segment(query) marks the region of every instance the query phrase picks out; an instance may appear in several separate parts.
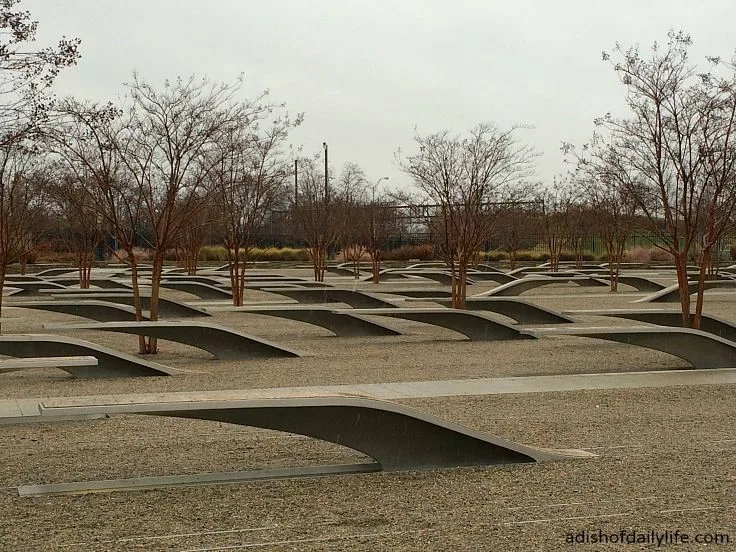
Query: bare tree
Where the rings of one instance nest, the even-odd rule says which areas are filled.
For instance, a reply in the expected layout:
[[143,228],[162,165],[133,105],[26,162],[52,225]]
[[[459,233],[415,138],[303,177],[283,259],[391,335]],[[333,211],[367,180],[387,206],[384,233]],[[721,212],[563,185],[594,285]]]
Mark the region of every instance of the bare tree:
[[256,237],[263,224],[266,214],[277,207],[283,207],[286,195],[286,182],[291,173],[290,164],[284,150],[284,146],[289,130],[302,122],[301,114],[293,120],[286,115],[277,118],[263,129],[263,119],[279,107],[264,103],[260,98],[243,107],[247,114],[240,125],[228,131],[212,154],[215,158],[209,169],[208,181],[213,202],[221,213],[216,219],[216,228],[224,244],[228,257],[228,262],[234,306],[243,306],[246,277],[247,256],[255,245]]
[[549,256],[550,271],[558,271],[561,254],[568,244],[571,231],[571,211],[574,200],[574,191],[565,180],[556,179],[551,187],[543,191],[540,200],[541,210],[540,214],[543,233]]
[[[587,219],[595,222],[591,227],[591,233],[598,236],[603,244],[607,258],[611,293],[618,290],[618,279],[627,243],[635,225],[636,204],[623,188],[617,186],[615,180],[612,181],[612,169],[606,165],[587,163],[580,163],[574,172],[574,184],[584,196],[589,207]],[[571,153],[575,150],[568,144],[563,144],[563,151]]]
[[62,38],[55,47],[38,48],[34,47],[38,22],[31,19],[29,12],[16,9],[21,0],[1,0],[0,5],[0,145],[10,145],[17,144],[38,129],[40,123],[44,121],[52,99],[50,89],[61,69],[75,64],[80,56],[78,51],[79,39],[70,39]]
[[[111,104],[99,105],[68,99],[58,105],[55,125],[47,129],[45,135],[45,145],[56,157],[61,168],[69,173],[66,192],[78,202],[79,208],[95,213],[103,225],[110,229],[118,245],[126,255],[118,259],[131,267],[131,281],[137,320],[143,320],[141,293],[138,274],[138,264],[134,249],[137,244],[138,236],[145,223],[143,216],[142,197],[136,188],[121,157],[120,139],[129,127],[119,108]],[[139,339],[139,351],[144,354],[147,350],[147,342],[142,335]]]
[[81,289],[89,288],[92,268],[100,245],[109,234],[109,230],[103,218],[89,202],[85,191],[91,184],[83,184],[75,182],[75,175],[62,167],[57,167],[48,173],[48,177],[52,179],[48,186],[48,195],[51,200],[55,223],[67,248],[76,258],[79,277],[79,285]]
[[[721,64],[721,74],[698,72],[688,59],[691,38],[683,33],[670,32],[666,45],[655,44],[647,58],[636,48],[623,49],[620,45],[603,56],[613,67],[627,91],[628,117],[619,119],[608,115],[596,120],[599,130],[592,144],[579,154],[580,164],[592,167],[636,203],[638,227],[657,237],[655,245],[666,250],[674,257],[680,294],[683,325],[699,328],[706,269],[712,249],[731,225],[736,197],[734,171],[735,148],[733,143],[736,83],[733,64]],[[687,264],[688,258],[699,245],[701,269],[695,316],[691,317]]]
[[39,128],[46,119],[46,113],[52,99],[50,91],[57,75],[63,68],[75,64],[79,57],[78,48],[79,40],[62,38],[55,47],[37,48],[34,44],[36,38],[37,22],[31,19],[29,12],[15,9],[20,0],[1,0],[0,5],[0,161],[1,165],[0,187],[0,309],[2,304],[2,292],[7,264],[16,258],[23,259],[29,246],[27,224],[33,221],[34,205],[34,196],[28,195],[30,185],[28,169],[33,157],[32,143]]
[[[121,159],[137,193],[141,198],[145,221],[151,234],[153,254],[151,282],[150,319],[157,320],[161,277],[167,249],[171,248],[186,227],[186,222],[205,207],[207,190],[204,182],[209,168],[202,163],[217,146],[223,134],[246,115],[242,104],[234,101],[234,96],[240,88],[240,81],[234,84],[218,84],[193,78],[164,83],[163,89],[158,90],[134,74],[133,81],[128,85],[129,101],[125,131],[118,141]],[[157,339],[148,338],[144,353],[157,353]]]
[[364,204],[360,206],[360,212],[354,221],[359,227],[366,251],[371,258],[372,270],[372,281],[377,285],[380,281],[381,264],[385,250],[391,238],[399,232],[400,226],[396,202],[390,195],[377,189],[377,184],[371,187],[370,198],[367,198]]
[[340,189],[330,184],[325,182],[325,176],[315,159],[305,159],[300,163],[298,196],[294,210],[296,235],[305,242],[313,265],[315,281],[324,281],[324,276],[327,259],[330,253],[337,245],[345,227],[344,216],[346,212],[344,202],[344,195]]
[[184,268],[188,275],[196,275],[198,268],[200,254],[208,237],[211,234],[213,222],[220,217],[220,213],[213,203],[207,202],[202,209],[193,213],[191,217],[185,220],[178,238],[174,242],[174,247],[176,251],[177,266]]
[[33,236],[41,230],[41,222],[46,215],[43,184],[43,179],[34,174],[35,164],[37,160],[37,153],[22,143],[7,141],[0,145],[0,311],[2,306],[2,293],[8,265],[25,254],[34,243]]
[[501,207],[496,214],[496,219],[498,230],[498,237],[504,250],[509,254],[510,267],[512,270],[517,268],[519,251],[536,245],[538,237],[537,231],[539,227],[539,209],[540,203],[532,201],[533,202],[522,202]]
[[430,220],[441,238],[437,248],[452,273],[453,303],[454,308],[464,308],[468,266],[479,249],[493,234],[495,229],[494,204],[508,194],[510,188],[532,175],[532,164],[535,154],[529,146],[519,144],[515,136],[516,128],[500,130],[490,123],[482,123],[469,131],[468,136],[463,138],[444,131],[426,136],[414,136],[418,151],[400,161],[401,168],[413,179],[416,186],[432,206]]
[[337,219],[345,224],[338,236],[338,242],[345,261],[353,263],[354,276],[356,280],[360,278],[360,262],[363,257],[367,253],[365,227],[361,222],[361,218],[365,213],[363,209],[367,201],[369,184],[364,171],[357,163],[347,162],[344,166],[339,178],[339,187],[342,196],[338,198],[339,204],[335,207],[340,209]]

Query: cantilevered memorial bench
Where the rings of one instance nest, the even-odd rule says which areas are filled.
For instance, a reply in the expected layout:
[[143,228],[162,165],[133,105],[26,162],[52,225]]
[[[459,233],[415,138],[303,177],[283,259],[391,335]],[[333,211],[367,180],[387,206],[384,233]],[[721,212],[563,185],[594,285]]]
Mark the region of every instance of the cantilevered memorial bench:
[[223,299],[232,299],[232,293],[222,288],[207,284],[196,282],[184,282],[167,280],[163,280],[160,284],[161,288],[171,289],[192,294],[202,299],[210,299],[214,300]]
[[[65,299],[72,297],[78,297],[83,300],[98,300],[132,306],[134,305],[134,299],[132,291],[126,292],[99,292],[84,290],[66,290],[63,294],[57,295],[53,295],[54,299],[63,297]],[[212,315],[202,310],[177,301],[158,297],[159,317],[168,318],[207,317]],[[141,305],[144,310],[150,311],[150,296],[141,296]]]
[[445,298],[452,297],[451,291],[443,290],[421,289],[390,290],[389,290],[383,289],[377,293],[396,295],[420,299],[418,298]]
[[450,309],[444,308],[414,308],[372,309],[336,310],[337,313],[384,316],[405,319],[442,327],[465,335],[472,341],[487,341],[527,339],[534,336],[522,334],[519,329],[493,319],[483,314],[462,310]]
[[9,274],[5,276],[5,284],[11,284],[16,281],[21,282],[42,282],[47,281],[47,279],[38,277],[31,275]]
[[395,308],[394,304],[367,293],[353,290],[336,288],[307,288],[303,289],[281,288],[269,288],[261,290],[266,292],[281,295],[295,300],[301,303],[345,303],[357,308]]
[[88,366],[64,367],[75,376],[82,378],[107,378],[153,376],[165,376],[174,375],[172,369],[159,364],[143,360],[127,354],[83,340],[59,335],[39,334],[14,334],[0,336],[0,355],[25,358],[42,357],[77,356],[92,356],[98,359],[98,366]]
[[[446,271],[421,270],[419,271],[404,272],[405,275],[410,276],[417,276],[436,281],[443,285],[452,285],[452,277],[450,273]],[[475,281],[470,273],[466,279],[466,285],[471,285],[475,284]]]
[[[665,288],[665,286],[646,278],[638,276],[619,275],[617,279],[618,283],[635,288],[638,291],[648,293],[657,292]],[[598,279],[605,281],[610,285],[610,275],[598,274],[593,276]]]
[[[103,322],[120,321],[136,321],[136,316],[135,309],[129,306],[117,304],[110,302],[90,300],[82,301],[18,301],[8,302],[7,307],[12,308],[17,308],[41,310],[66,314]],[[148,316],[143,316],[144,321],[148,319]]]
[[243,360],[267,358],[300,357],[299,353],[269,341],[262,339],[218,325],[204,322],[185,322],[150,321],[146,322],[114,322],[102,323],[50,324],[43,325],[46,329],[61,330],[92,330],[118,332],[153,337],[173,341],[208,351],[220,360]]
[[[634,302],[680,302],[680,296],[679,287],[677,284],[667,287],[653,294],[638,300]],[[736,280],[708,280],[704,282],[704,289],[707,290],[717,288],[736,288]],[[690,296],[698,291],[698,281],[688,281],[688,289]]]
[[45,294],[47,289],[52,288],[57,291],[68,289],[66,286],[46,281],[15,281],[10,285],[23,291],[20,292],[14,295],[18,296],[41,295]]
[[404,270],[419,269],[437,269],[444,270],[448,268],[447,264],[443,261],[428,261],[424,262],[414,263],[410,265],[406,266]]
[[238,312],[276,317],[303,322],[325,328],[333,332],[336,336],[343,337],[386,336],[401,335],[401,332],[351,313],[341,314],[334,313],[332,308],[322,306],[318,307],[302,305],[293,306],[283,305],[285,306],[245,307],[231,307],[215,309],[219,312]]
[[688,362],[695,368],[711,369],[718,368],[736,368],[736,343],[703,331],[686,328],[662,327],[651,326],[649,327],[567,328],[561,329],[553,328],[521,330],[522,334],[538,337],[546,335],[562,335],[603,339],[658,350],[678,357]]
[[[94,287],[104,289],[123,290],[130,289],[130,286],[121,281],[115,280],[108,278],[94,278],[90,280],[90,285]],[[70,278],[58,277],[56,278],[50,278],[45,281],[55,284],[59,284],[63,286],[71,286],[79,284],[79,278]]]
[[[394,276],[399,275],[405,278],[414,280],[418,277],[433,280],[443,285],[450,285],[452,282],[452,277],[449,271],[443,270],[419,269],[398,269],[385,273]],[[472,274],[469,273],[466,284],[471,285],[476,282],[472,279]]]
[[567,276],[563,277],[534,277],[522,278],[499,286],[485,292],[479,293],[472,296],[473,297],[504,296],[517,296],[532,289],[547,285],[565,283],[575,283],[580,286],[593,287],[607,286],[606,283],[596,279],[585,276]]
[[[678,310],[652,309],[638,309],[634,310],[618,309],[610,310],[591,310],[569,311],[572,313],[628,319],[663,326],[682,327],[682,313]],[[700,322],[700,330],[710,333],[736,343],[736,325],[726,320],[714,316],[702,314]],[[691,313],[691,320],[695,317]]]
[[[404,273],[404,269],[390,268],[379,270],[379,282],[382,282],[390,280],[405,280],[410,279],[408,275]],[[363,278],[364,282],[373,282],[373,275],[371,274],[370,276]]]
[[[520,324],[549,324],[572,323],[576,321],[561,314],[537,305],[529,303],[520,298],[492,297],[478,298],[470,297],[465,300],[465,310],[494,312],[513,319]],[[449,299],[436,298],[432,301],[449,308],[453,302]]]
[[472,279],[475,282],[493,281],[501,284],[505,284],[517,280],[518,278],[506,274],[502,272],[482,271],[474,271],[472,272],[468,272],[468,277]]
[[367,398],[328,395],[315,397],[293,397],[224,401],[159,402],[78,406],[65,406],[56,400],[42,403],[40,408],[42,416],[140,414],[212,421],[266,429],[301,435],[340,445],[368,456],[372,462],[301,468],[283,468],[270,470],[140,478],[25,486],[17,488],[21,496],[38,496],[62,493],[191,485],[306,476],[324,476],[350,473],[393,472],[526,463],[590,458],[595,455],[579,450],[562,450],[533,448],[492,436],[399,404]]
[[97,366],[98,362],[96,358],[92,356],[61,356],[59,357],[44,357],[18,358],[6,359],[0,360],[0,374],[30,369],[47,368],[58,368],[74,374],[74,369],[80,367],[93,366]]
[[185,282],[183,283],[194,282],[208,285],[217,286],[229,281],[229,278],[199,275],[195,276],[183,275],[176,275],[166,274],[162,276],[162,280],[168,282]]
[[79,269],[76,268],[51,268],[32,274],[35,276],[41,278],[46,278],[63,275],[75,272]]

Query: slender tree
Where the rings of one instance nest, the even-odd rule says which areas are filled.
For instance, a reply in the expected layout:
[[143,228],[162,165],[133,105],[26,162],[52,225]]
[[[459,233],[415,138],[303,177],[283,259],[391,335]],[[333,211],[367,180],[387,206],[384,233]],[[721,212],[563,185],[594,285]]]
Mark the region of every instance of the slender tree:
[[[655,245],[667,251],[674,257],[680,294],[683,326],[699,327],[707,265],[713,248],[731,225],[736,195],[734,191],[734,125],[736,80],[733,64],[720,64],[719,71],[702,72],[692,65],[687,54],[692,40],[687,34],[671,32],[665,45],[655,44],[647,57],[636,48],[625,49],[619,45],[610,53],[604,53],[604,59],[611,64],[626,89],[627,116],[619,118],[608,115],[597,120],[597,135],[592,143],[578,154],[579,163],[602,175],[636,204],[638,229],[657,237]],[[697,249],[701,265],[695,315],[691,316],[687,260]]]
[[444,131],[426,136],[415,135],[416,152],[400,160],[401,167],[411,178],[429,205],[428,211],[430,223],[440,237],[439,252],[450,269],[452,275],[453,303],[454,308],[464,308],[468,267],[477,251],[494,233],[496,204],[507,196],[510,188],[532,175],[532,162],[535,155],[529,146],[519,144],[515,138],[516,128],[501,131],[489,122],[474,127],[465,138]]
[[213,204],[221,211],[215,221],[215,227],[226,249],[234,306],[243,305],[248,254],[255,245],[256,237],[264,222],[266,214],[279,207],[284,207],[287,195],[287,181],[291,174],[291,166],[284,149],[289,130],[302,123],[301,113],[293,120],[286,115],[275,118],[267,127],[264,118],[280,107],[268,104],[259,99],[243,107],[247,115],[239,125],[228,130],[212,153],[213,160],[208,170],[208,185]]

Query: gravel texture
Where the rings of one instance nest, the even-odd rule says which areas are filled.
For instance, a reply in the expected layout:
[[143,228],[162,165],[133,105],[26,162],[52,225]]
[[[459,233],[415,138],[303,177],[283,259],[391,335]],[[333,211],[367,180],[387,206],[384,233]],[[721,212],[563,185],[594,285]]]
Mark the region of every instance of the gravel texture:
[[[0,426],[3,459],[0,465],[0,551],[123,551],[306,550],[466,551],[651,550],[653,545],[566,545],[566,534],[586,530],[613,533],[623,529],[730,533],[730,545],[711,549],[736,550],[736,411],[733,386],[704,386],[402,400],[405,404],[479,430],[532,446],[583,449],[598,454],[599,458],[551,463],[411,473],[370,474],[171,489],[30,498],[18,498],[16,486],[41,483],[359,462],[366,459],[353,451],[298,436],[202,421],[139,416],[117,416],[103,420]],[[34,370],[0,375],[0,398],[49,397],[161,391],[187,391],[326,384],[673,369],[687,367],[683,361],[659,352],[609,342],[570,337],[548,337],[535,341],[469,343],[454,332],[396,319],[379,319],[408,335],[376,338],[336,338],[324,329],[272,317],[220,312],[210,320],[304,351],[303,358],[246,362],[216,361],[204,351],[164,341],[155,361],[190,371],[177,377],[78,381],[56,370]],[[643,294],[605,295],[605,289],[555,284],[521,296],[552,309],[650,308],[654,305],[629,303]],[[73,317],[37,311],[4,309],[4,333],[43,332],[43,323],[73,322]],[[72,331],[68,334],[135,354],[136,338],[112,333]],[[736,292],[708,295],[706,312],[736,321]],[[579,315],[579,322],[588,325],[629,325],[633,322]],[[358,288],[378,291],[382,286],[362,284]],[[269,294],[253,293],[250,300],[264,300]],[[168,298],[187,299],[187,294],[167,293]],[[711,548],[680,546],[672,549],[695,550]],[[352,287],[351,279],[335,280]],[[492,287],[475,285],[472,292]]]

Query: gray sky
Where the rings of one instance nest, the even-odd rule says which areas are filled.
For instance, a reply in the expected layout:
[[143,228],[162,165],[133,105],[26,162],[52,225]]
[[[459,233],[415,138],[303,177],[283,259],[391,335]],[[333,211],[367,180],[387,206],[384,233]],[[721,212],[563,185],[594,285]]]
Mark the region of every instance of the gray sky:
[[408,185],[393,157],[397,149],[411,150],[415,126],[422,135],[444,129],[462,131],[486,120],[501,125],[530,124],[536,128],[519,132],[519,137],[544,154],[538,161],[538,177],[545,183],[566,169],[559,150],[562,141],[586,142],[593,130],[592,119],[609,111],[620,112],[625,94],[612,69],[601,60],[601,51],[611,49],[616,41],[648,47],[655,41],[665,42],[668,29],[685,30],[694,38],[693,60],[700,63],[705,55],[731,56],[736,46],[732,28],[736,14],[736,3],[731,0],[623,0],[603,2],[592,0],[523,1],[435,0],[26,0],[20,5],[39,20],[39,38],[42,43],[64,35],[82,38],[82,60],[58,79],[56,95],[73,95],[97,101],[116,100],[134,69],[153,84],[193,74],[231,82],[242,72],[246,77],[246,93],[251,96],[269,87],[272,101],[286,101],[290,112],[305,112],[305,123],[292,134],[292,143],[309,154],[320,151],[323,140],[329,143],[330,162],[337,170],[348,160],[362,165],[371,181],[389,175],[391,187]]

